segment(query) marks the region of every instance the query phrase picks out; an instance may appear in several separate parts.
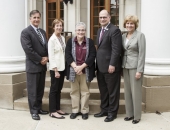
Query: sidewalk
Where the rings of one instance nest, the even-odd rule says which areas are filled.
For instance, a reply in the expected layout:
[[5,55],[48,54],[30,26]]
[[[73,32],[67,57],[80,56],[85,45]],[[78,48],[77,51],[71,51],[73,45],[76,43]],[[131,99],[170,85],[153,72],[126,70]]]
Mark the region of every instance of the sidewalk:
[[36,121],[32,119],[28,111],[20,111],[12,110],[0,109],[0,130],[170,130],[170,112],[165,112],[161,114],[163,115],[158,115],[154,113],[146,113],[142,114],[142,119],[140,123],[136,124],[132,124],[131,121],[124,121],[125,114],[119,114],[117,118],[113,122],[109,122],[109,123],[104,122],[105,117],[100,118],[96,118],[95,119],[93,115],[90,115],[88,120],[82,120],[81,116],[79,116],[75,119],[70,119],[69,116],[66,116],[66,119],[61,120],[59,119],[52,118],[47,115],[40,115],[41,119],[40,121]]

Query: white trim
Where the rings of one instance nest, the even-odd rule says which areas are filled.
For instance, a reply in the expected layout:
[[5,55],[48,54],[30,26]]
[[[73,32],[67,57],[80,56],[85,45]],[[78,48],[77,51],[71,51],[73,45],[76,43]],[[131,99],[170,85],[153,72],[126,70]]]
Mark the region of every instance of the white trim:
[[146,64],[150,64],[161,65],[170,65],[170,59],[160,59],[150,58],[146,58],[146,61],[145,59]]
[[43,29],[46,30],[46,0],[43,0]]
[[144,74],[151,75],[170,75],[170,59],[160,59],[156,58],[158,59],[152,58],[146,58],[145,63],[145,67]]
[[170,64],[168,65],[155,65],[151,64],[153,65],[149,64],[146,64],[145,67],[144,74],[149,75],[170,75]]
[[25,71],[25,56],[13,56],[9,57],[6,57],[0,58],[0,73],[7,73],[20,72]]
[[76,0],[76,23],[80,22],[80,13],[81,15],[80,10],[80,0]]
[[87,31],[86,30],[87,33],[87,37],[90,37],[90,0],[87,0],[87,29],[86,27]]
[[25,0],[25,27],[29,26],[28,25],[28,6],[27,8],[28,4],[28,2],[29,1]]
[[68,31],[68,8],[66,4],[64,2],[64,31]]

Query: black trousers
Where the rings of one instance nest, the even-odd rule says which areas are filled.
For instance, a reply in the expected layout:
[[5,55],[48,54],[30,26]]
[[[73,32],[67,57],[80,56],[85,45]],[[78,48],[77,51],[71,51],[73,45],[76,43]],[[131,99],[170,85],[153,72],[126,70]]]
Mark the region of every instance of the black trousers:
[[49,111],[52,112],[57,112],[55,111],[60,110],[60,103],[61,91],[63,86],[64,80],[64,71],[59,71],[60,75],[60,78],[55,78],[55,72],[50,70],[51,82],[51,84],[49,96]]
[[32,114],[38,114],[38,110],[40,110],[42,106],[42,100],[44,93],[45,81],[46,71],[41,71],[43,72],[33,73],[28,73],[27,71],[27,85],[28,97],[28,101],[31,115]]
[[115,72],[111,74],[109,73],[102,73],[99,71],[97,71],[97,76],[98,84],[100,92],[101,104],[100,106],[102,111],[104,112],[108,112],[108,115],[111,115],[116,117],[118,112],[119,105],[120,91],[120,72]]

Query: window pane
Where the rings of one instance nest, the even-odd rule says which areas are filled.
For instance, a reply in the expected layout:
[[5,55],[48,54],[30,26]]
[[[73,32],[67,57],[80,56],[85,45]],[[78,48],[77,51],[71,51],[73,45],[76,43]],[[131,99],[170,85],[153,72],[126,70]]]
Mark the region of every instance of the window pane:
[[48,9],[51,10],[56,10],[56,3],[55,2],[53,3],[49,3],[48,5]]
[[111,17],[111,21],[114,25],[119,26],[119,0],[111,0],[110,11]]

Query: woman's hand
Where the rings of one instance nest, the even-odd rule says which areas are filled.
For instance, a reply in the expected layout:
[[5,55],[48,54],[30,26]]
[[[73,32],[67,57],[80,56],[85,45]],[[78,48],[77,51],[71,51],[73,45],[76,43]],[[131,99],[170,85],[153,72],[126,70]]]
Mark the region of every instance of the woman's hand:
[[135,78],[138,79],[142,78],[141,77],[141,73],[140,72],[136,72]]
[[80,74],[81,71],[82,73],[83,67],[81,66],[76,66],[74,69],[76,73],[76,74]]
[[58,71],[55,71],[55,78],[60,78],[60,75]]

